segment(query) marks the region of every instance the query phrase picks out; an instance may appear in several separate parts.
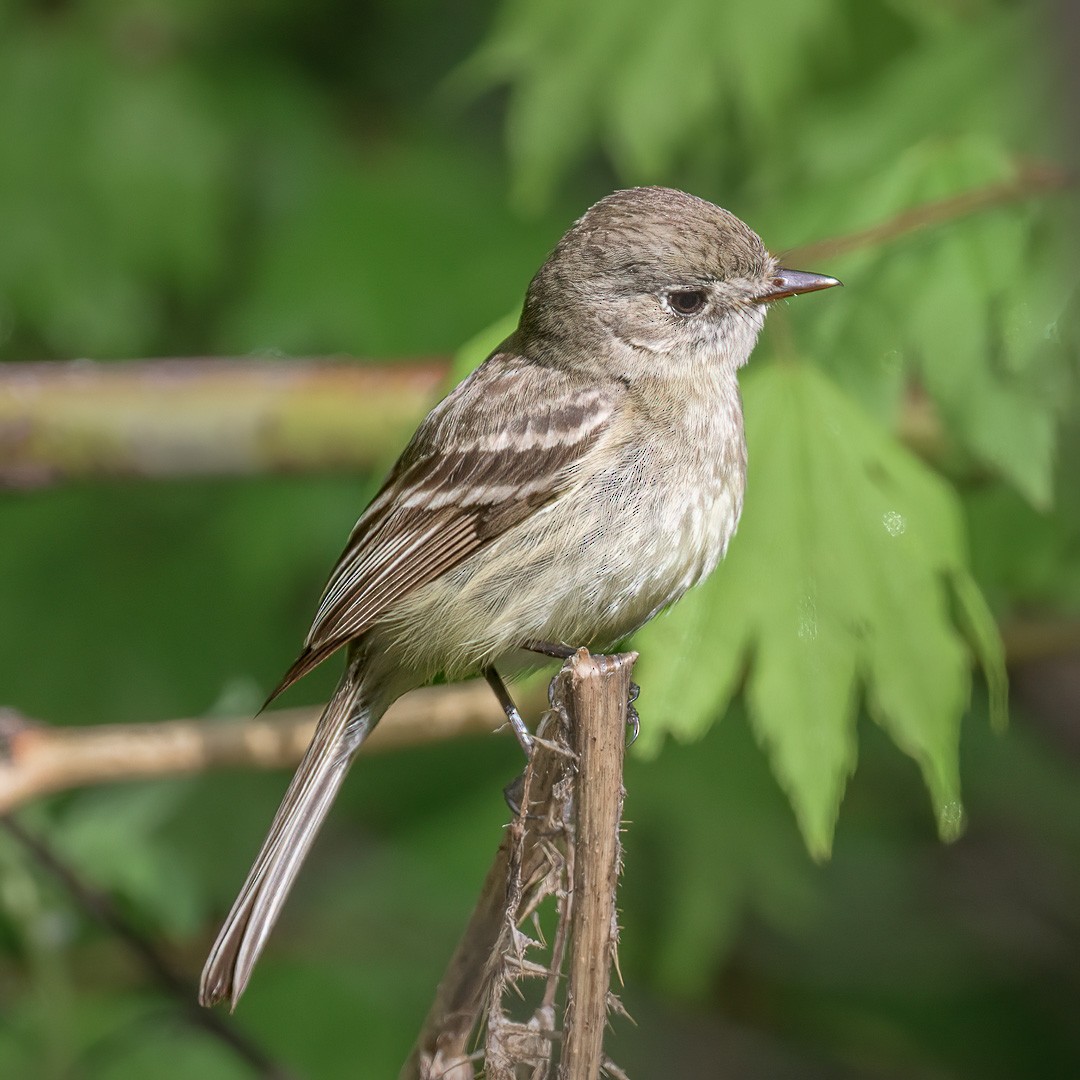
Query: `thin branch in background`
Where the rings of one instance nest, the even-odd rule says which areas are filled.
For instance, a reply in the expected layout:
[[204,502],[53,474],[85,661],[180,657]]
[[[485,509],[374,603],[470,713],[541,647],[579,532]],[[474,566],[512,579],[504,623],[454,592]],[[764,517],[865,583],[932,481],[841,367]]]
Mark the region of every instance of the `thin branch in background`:
[[289,1080],[292,1074],[271,1059],[262,1048],[218,1013],[211,1012],[198,1007],[195,986],[177,972],[153,942],[127,918],[106,894],[89,886],[43,841],[28,831],[9,814],[0,813],[0,824],[31,856],[36,862],[59,882],[82,909],[122,940],[137,957],[144,969],[190,1023],[225,1045],[252,1068],[256,1074],[269,1080]]
[[[218,768],[276,769],[296,766],[307,747],[320,711],[316,708],[281,709],[264,714],[223,719],[191,719],[64,728],[30,720],[12,710],[0,708],[0,812],[10,811],[46,795],[75,787],[195,773]],[[366,754],[429,744],[460,737],[490,733],[503,726],[506,720],[485,682],[479,681],[418,689],[396,702],[361,751]],[[1080,621],[1055,617],[1013,618],[1000,626],[1009,668],[1080,654]],[[528,683],[521,702],[528,711],[540,711],[540,697]]]
[[808,265],[819,260],[824,261],[859,250],[886,245],[916,232],[954,222],[974,214],[1077,186],[1078,177],[1055,165],[1046,163],[1024,163],[1013,178],[946,198],[912,207],[877,225],[846,235],[799,246],[784,253],[784,258]]
[[[306,749],[321,710],[314,708],[278,710],[261,715],[222,719],[193,719],[80,727],[59,727],[34,722],[15,712],[0,708],[0,812],[9,811],[43,795],[84,785],[194,773],[217,767],[280,768],[296,764]],[[419,745],[472,734],[490,733],[504,724],[506,720],[485,682],[479,681],[417,690],[396,702],[363,749],[367,753]]]
[[343,358],[269,359],[199,357],[100,363],[88,360],[0,363],[0,486],[25,491],[69,480],[136,477],[157,480],[196,476],[243,476],[337,470],[363,471],[387,465],[387,450],[413,429],[437,394],[450,369],[447,360],[376,363]]
[[[70,480],[133,477],[167,479],[197,476],[241,476],[377,468],[387,463],[386,449],[407,437],[450,375],[446,358],[389,364],[351,359],[266,359],[201,357],[100,364],[92,361],[0,363],[0,488],[31,489]],[[1077,177],[1051,164],[1026,164],[1013,179],[916,206],[870,228],[792,249],[783,257],[808,264],[899,240],[913,233],[1072,186]]]

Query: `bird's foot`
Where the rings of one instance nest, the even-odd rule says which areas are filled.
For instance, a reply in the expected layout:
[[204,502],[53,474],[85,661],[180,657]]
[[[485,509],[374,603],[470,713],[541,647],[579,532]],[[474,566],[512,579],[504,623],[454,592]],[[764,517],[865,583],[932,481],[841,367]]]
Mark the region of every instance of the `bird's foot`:
[[626,723],[629,730],[629,735],[626,743],[627,747],[632,746],[640,734],[640,718],[635,704],[640,694],[640,687],[631,681],[630,685],[627,706]]
[[522,811],[522,803],[524,792],[525,773],[523,772],[516,777],[503,788],[504,799],[515,817],[520,816]]

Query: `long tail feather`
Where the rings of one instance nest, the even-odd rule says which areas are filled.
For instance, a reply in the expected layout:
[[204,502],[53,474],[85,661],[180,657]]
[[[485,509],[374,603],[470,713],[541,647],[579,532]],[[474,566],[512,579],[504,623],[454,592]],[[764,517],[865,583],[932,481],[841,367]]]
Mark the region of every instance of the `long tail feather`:
[[246,987],[253,968],[276,921],[293,882],[347,772],[353,754],[380,716],[365,696],[357,674],[358,664],[351,663],[318,723],[314,737],[289,786],[263,844],[210,953],[202,973],[199,998],[204,1007],[229,999],[233,1009]]

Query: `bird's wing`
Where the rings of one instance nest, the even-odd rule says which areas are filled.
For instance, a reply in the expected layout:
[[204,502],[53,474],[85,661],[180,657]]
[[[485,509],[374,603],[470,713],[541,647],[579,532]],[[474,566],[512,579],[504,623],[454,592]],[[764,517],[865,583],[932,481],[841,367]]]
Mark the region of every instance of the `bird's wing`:
[[560,494],[572,483],[582,459],[604,436],[618,407],[621,387],[585,386],[549,369],[513,362],[513,356],[498,354],[437,407],[423,423],[355,528],[327,583],[302,653],[271,695],[269,701],[371,625],[396,602],[447,571]]

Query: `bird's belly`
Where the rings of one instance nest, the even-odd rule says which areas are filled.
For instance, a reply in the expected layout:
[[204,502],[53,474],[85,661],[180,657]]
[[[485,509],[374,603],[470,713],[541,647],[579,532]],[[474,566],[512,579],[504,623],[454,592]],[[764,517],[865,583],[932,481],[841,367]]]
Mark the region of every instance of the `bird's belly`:
[[576,585],[549,614],[549,634],[566,643],[612,644],[633,631],[708,575],[722,556],[737,523],[742,493],[727,483],[712,488],[675,484],[647,493],[611,514],[603,514],[594,531],[586,536],[576,550],[565,553],[568,564],[576,558],[580,569]]
[[711,483],[689,483],[677,476],[666,482],[605,485],[602,476],[539,512],[415,594],[386,620],[385,630],[405,664],[417,671],[432,674],[441,669],[453,678],[478,669],[529,640],[607,647],[627,636],[712,571],[736,527],[742,499],[741,477],[727,475]]

